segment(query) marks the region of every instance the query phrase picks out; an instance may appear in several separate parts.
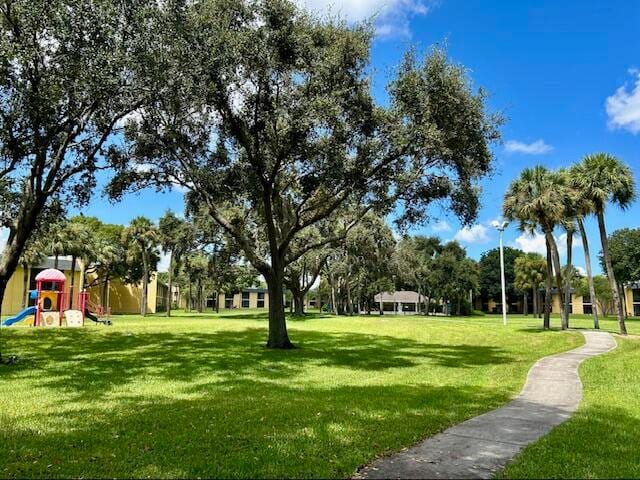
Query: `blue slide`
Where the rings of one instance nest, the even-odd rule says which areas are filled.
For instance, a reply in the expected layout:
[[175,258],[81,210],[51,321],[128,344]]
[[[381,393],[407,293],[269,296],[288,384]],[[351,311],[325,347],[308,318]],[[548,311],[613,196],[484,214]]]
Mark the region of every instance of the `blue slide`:
[[36,311],[36,307],[34,305],[23,310],[17,314],[13,317],[9,318],[2,323],[3,326],[9,326],[20,321],[24,320],[27,316],[35,315]]

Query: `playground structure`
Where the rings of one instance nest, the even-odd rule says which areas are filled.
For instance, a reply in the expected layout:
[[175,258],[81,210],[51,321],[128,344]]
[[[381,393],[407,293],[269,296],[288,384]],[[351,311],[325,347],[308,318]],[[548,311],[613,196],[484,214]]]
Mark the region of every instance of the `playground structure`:
[[[35,300],[35,305],[26,308],[13,317],[5,320],[1,325],[9,326],[33,317],[32,326],[60,327],[64,324],[69,327],[83,327],[86,318],[96,323],[110,324],[111,311],[95,305],[90,302],[86,290],[78,294],[77,305],[79,309],[72,309],[72,292],[65,292],[64,288],[66,279],[65,275],[57,269],[46,269],[38,274],[35,278],[36,282],[36,290],[31,292],[30,298]],[[94,313],[89,309],[93,309]]]

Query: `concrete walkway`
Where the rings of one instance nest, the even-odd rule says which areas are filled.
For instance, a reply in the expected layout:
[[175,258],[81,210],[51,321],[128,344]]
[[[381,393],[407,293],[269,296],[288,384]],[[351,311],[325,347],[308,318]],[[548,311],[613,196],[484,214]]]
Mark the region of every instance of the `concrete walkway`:
[[502,407],[459,424],[408,449],[392,456],[379,459],[359,471],[353,478],[490,478],[516,456],[519,451],[568,419],[577,408],[582,398],[582,386],[578,373],[578,365],[587,358],[604,353],[616,347],[616,341],[608,332],[584,331],[585,345],[572,351],[543,358],[530,369],[524,389],[514,400]]

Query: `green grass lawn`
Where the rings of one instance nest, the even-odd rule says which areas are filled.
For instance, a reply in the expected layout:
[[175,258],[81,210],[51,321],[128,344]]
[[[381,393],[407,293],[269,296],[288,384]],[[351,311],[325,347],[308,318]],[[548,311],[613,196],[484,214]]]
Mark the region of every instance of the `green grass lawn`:
[[[503,404],[521,389],[528,369],[538,358],[583,344],[578,332],[542,332],[537,319],[511,317],[507,329],[495,315],[468,319],[399,317],[336,317],[316,315],[289,322],[291,339],[301,348],[291,351],[266,350],[266,314],[242,311],[216,315],[182,314],[174,318],[117,316],[112,327],[89,325],[85,329],[2,328],[3,353],[20,355],[18,366],[0,366],[0,477],[347,477],[359,466],[386,452],[396,451],[460,421]],[[629,329],[639,332],[637,321]]]

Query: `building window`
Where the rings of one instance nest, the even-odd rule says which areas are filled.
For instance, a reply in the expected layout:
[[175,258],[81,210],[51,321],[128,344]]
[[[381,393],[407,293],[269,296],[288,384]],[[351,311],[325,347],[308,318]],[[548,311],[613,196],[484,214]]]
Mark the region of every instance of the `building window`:
[[249,298],[250,294],[249,292],[242,292],[242,308],[249,308],[250,304]]
[[225,294],[225,309],[232,309],[233,307],[233,299],[234,295],[232,294],[227,294],[229,293]]
[[636,288],[634,288],[633,290],[632,288],[633,308],[633,315],[636,316],[640,316],[640,289]]
[[264,308],[265,306],[265,293],[263,292],[258,292],[257,297],[257,308]]
[[582,297],[583,311],[583,313],[588,315],[593,313],[593,308],[591,299],[589,295]]

